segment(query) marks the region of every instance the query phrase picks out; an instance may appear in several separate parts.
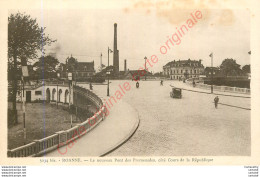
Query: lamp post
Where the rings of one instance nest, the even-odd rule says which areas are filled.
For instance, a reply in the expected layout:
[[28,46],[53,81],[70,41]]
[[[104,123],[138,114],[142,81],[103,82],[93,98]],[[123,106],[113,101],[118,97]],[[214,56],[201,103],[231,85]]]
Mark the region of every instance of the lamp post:
[[25,95],[24,90],[25,80],[24,80],[26,76],[28,78],[29,77],[29,73],[27,65],[27,61],[26,58],[21,58],[22,72],[22,78],[23,88],[22,99],[23,107],[22,105],[23,111],[23,122],[24,126],[23,124],[24,128],[24,146],[26,143],[26,128],[25,119],[26,121],[25,117],[26,119],[25,114]]
[[56,99],[57,109],[58,109],[59,94],[58,85],[59,83],[60,73],[57,73],[57,101]]
[[69,110],[71,121],[71,129],[72,127],[72,121],[71,106],[71,92],[72,78],[72,74],[70,71],[68,74],[69,88]]
[[146,79],[146,63],[147,57],[146,56],[144,57],[145,61],[145,74],[144,72],[145,76],[145,81]]
[[24,85],[25,85],[24,82],[25,84],[24,78],[22,75],[22,84],[23,84],[22,88],[23,86],[22,91],[22,103],[23,117],[23,121],[24,135],[24,146],[26,143],[26,126],[25,121],[26,121],[25,106],[25,100]]
[[211,93],[213,93],[213,54],[212,52],[209,56],[211,57]]
[[[74,77],[75,81],[74,85],[76,86],[77,82],[76,84],[77,80],[77,68],[78,62],[76,58],[76,61],[74,69],[75,73],[74,71],[75,75],[75,79]],[[78,114],[77,105],[77,93],[75,93],[75,107],[76,111],[75,109],[76,113],[75,111],[76,118],[76,122],[77,120],[77,112]]]
[[109,68],[109,53],[110,53],[114,52],[108,47],[108,68],[107,66],[108,70],[107,72],[108,78],[107,91],[107,96],[109,96],[109,77],[110,73]]

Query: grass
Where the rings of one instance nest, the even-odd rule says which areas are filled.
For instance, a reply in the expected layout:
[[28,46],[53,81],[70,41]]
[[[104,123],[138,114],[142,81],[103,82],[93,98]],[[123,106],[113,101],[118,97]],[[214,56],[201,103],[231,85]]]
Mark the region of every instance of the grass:
[[[57,109],[55,104],[33,103],[26,103],[26,133],[27,137],[25,142],[26,144],[30,143],[34,140],[41,139],[54,134],[56,132],[69,129],[71,127],[70,122],[70,116],[68,112],[65,107],[61,106]],[[8,127],[8,149],[13,149],[18,147],[24,145],[23,117],[21,103],[17,103],[18,119],[18,124],[14,126]],[[73,126],[79,123],[81,121],[77,121],[73,120]],[[12,108],[11,103],[9,103],[7,107]],[[72,117],[75,119],[75,116]]]

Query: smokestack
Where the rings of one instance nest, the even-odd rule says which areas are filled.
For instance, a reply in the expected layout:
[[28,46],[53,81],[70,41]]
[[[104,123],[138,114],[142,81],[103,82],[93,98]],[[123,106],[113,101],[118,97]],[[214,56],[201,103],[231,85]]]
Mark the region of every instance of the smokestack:
[[117,48],[117,25],[115,22],[114,27],[114,43],[113,58],[113,65],[115,69],[115,72],[118,72],[119,70],[119,52]]
[[124,70],[126,73],[127,69],[127,60],[125,58],[124,63]]
[[115,23],[114,26],[114,51],[117,51],[117,23]]

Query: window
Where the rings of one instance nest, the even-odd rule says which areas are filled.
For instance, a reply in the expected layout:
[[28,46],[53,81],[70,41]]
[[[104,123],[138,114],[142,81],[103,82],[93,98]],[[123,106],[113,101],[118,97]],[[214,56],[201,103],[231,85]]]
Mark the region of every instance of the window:
[[35,91],[35,95],[42,95],[42,91]]

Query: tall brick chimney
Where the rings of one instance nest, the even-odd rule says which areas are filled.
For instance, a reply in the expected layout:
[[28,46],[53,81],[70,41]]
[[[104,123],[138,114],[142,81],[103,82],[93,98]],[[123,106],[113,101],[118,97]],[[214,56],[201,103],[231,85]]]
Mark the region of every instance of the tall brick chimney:
[[127,60],[125,58],[124,63],[124,70],[126,73],[127,69]]
[[113,64],[115,71],[115,72],[119,72],[119,50],[117,48],[117,23],[115,23],[114,26],[114,43],[113,58]]

